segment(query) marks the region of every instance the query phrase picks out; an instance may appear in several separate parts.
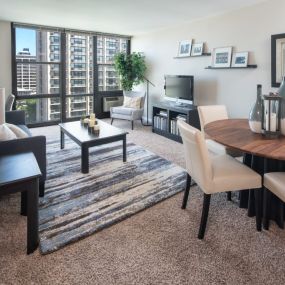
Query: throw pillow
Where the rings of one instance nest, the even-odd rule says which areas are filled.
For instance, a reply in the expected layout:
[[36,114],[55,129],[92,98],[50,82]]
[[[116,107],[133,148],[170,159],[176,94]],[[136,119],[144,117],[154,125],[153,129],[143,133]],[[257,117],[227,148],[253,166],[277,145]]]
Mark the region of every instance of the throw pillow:
[[0,124],[0,141],[3,141],[15,139],[17,138],[13,131],[9,129],[7,125],[6,124],[2,124],[1,126]]
[[25,138],[30,136],[20,128],[18,126],[11,124],[6,123],[6,124],[11,131],[15,134],[17,138]]
[[141,97],[132,97],[124,96],[124,104],[123,106],[128,108],[139,109],[140,109],[141,101]]

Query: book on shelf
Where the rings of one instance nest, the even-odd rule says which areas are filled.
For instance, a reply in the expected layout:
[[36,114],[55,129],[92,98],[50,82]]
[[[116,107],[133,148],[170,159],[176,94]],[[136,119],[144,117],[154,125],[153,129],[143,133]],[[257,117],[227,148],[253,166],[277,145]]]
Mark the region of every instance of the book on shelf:
[[155,117],[154,115],[154,128],[155,128],[159,129],[163,131],[167,131],[167,118],[160,116],[156,115]]

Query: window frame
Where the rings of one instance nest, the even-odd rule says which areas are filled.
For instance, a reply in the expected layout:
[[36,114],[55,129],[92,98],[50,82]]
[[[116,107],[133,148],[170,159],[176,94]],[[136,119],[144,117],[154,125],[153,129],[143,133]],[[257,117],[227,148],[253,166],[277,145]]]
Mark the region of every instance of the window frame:
[[[125,38],[127,41],[127,47],[126,52],[130,55],[131,45],[131,36],[124,35],[93,32],[78,30],[73,30],[53,27],[33,25],[22,23],[11,22],[11,42],[12,64],[12,91],[15,96],[15,101],[13,109],[16,109],[16,102],[19,100],[35,99],[54,98],[59,98],[60,102],[60,108],[61,112],[59,120],[32,123],[27,125],[31,127],[48,126],[57,124],[61,122],[68,122],[80,119],[77,117],[68,118],[66,112],[66,103],[68,98],[77,97],[75,96],[84,97],[93,96],[93,110],[98,118],[109,117],[109,112],[103,112],[103,98],[111,96],[122,96],[124,91],[120,90],[99,91],[99,66],[114,66],[114,64],[106,63],[98,63],[98,59],[101,55],[97,55],[98,37],[110,37]],[[54,31],[59,33],[61,38],[59,54],[60,61],[55,61],[41,62],[43,61],[30,62],[27,64],[37,64],[42,65],[46,64],[51,65],[59,64],[59,93],[51,94],[20,95],[18,95],[17,84],[17,67],[21,62],[17,61],[16,56],[16,28],[25,28],[45,30],[50,32]],[[66,48],[67,33],[91,35],[93,39],[92,43],[93,45],[93,60],[92,64],[93,76],[93,93],[75,94],[67,94],[66,85]],[[76,60],[74,63],[78,63]],[[85,71],[89,73],[89,70]]]

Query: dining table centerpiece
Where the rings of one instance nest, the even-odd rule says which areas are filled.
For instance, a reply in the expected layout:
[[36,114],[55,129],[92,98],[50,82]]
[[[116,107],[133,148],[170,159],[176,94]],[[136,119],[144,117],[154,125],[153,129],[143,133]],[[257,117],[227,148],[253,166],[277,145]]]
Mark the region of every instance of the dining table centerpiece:
[[262,134],[269,138],[278,138],[281,134],[281,106],[282,100],[281,96],[278,95],[273,93],[268,94],[270,95],[263,95],[262,102],[262,111],[261,132]]

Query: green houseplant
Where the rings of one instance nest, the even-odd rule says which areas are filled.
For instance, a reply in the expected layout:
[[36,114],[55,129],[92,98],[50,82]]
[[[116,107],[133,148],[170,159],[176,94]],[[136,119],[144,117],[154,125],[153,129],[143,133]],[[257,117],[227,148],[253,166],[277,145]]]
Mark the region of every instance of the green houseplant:
[[117,54],[114,56],[115,68],[116,70],[120,76],[123,90],[127,91],[131,91],[134,85],[137,85],[144,81],[144,75],[146,71],[145,57],[139,53],[134,52],[130,54],[127,54],[122,52]]

